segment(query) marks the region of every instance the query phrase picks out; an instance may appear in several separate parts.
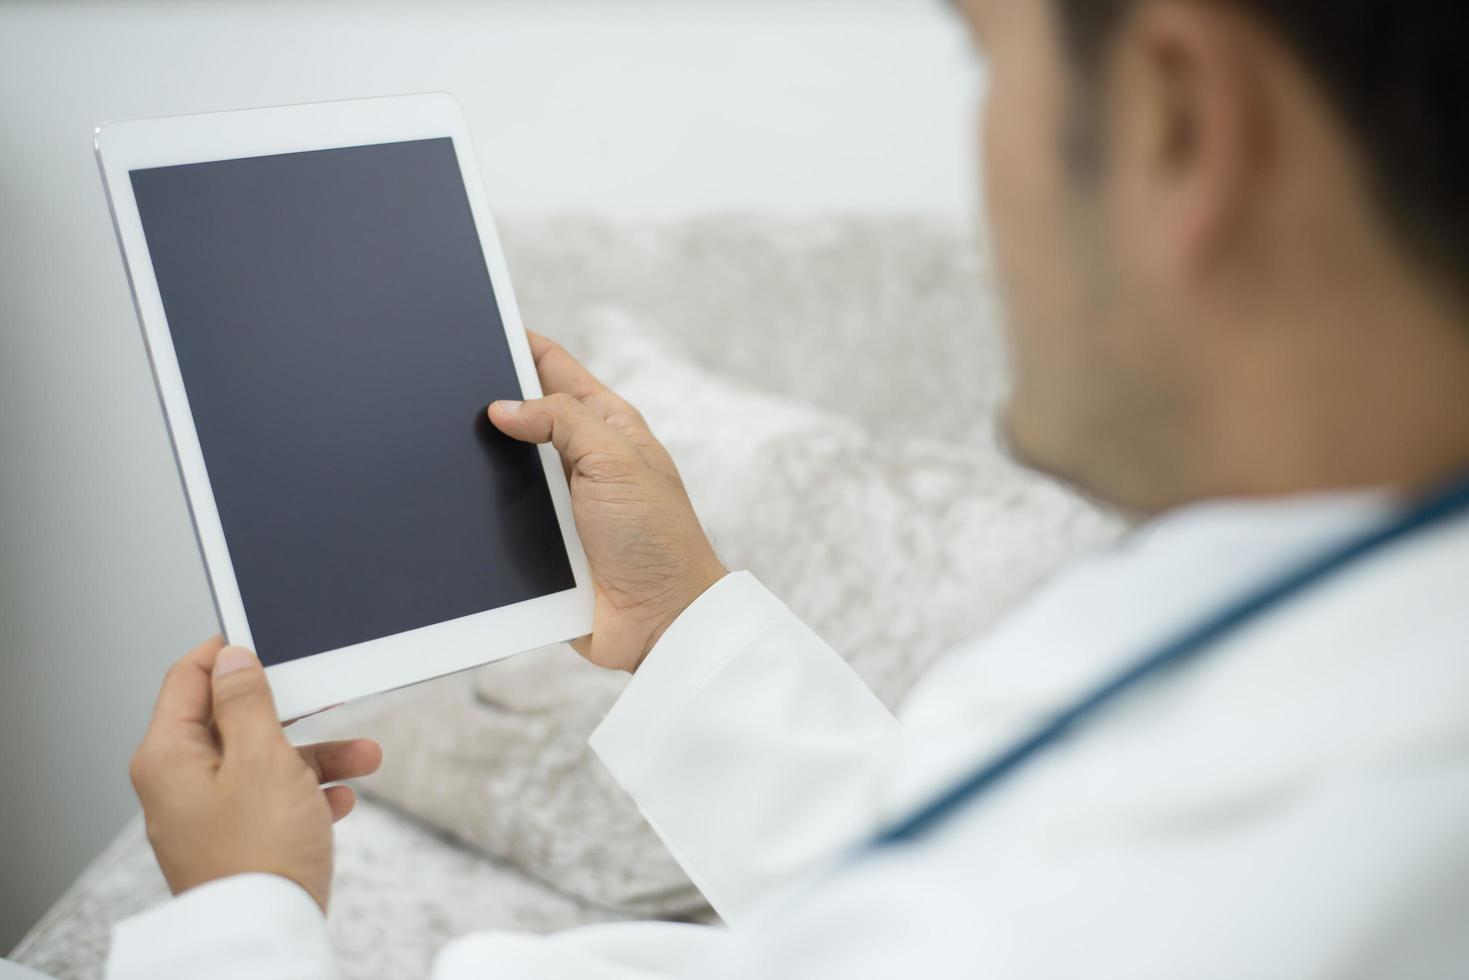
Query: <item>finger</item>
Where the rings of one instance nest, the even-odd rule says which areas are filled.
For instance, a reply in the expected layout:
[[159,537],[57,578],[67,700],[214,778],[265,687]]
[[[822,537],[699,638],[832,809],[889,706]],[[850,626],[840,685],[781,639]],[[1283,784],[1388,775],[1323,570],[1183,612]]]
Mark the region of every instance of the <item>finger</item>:
[[345,817],[354,809],[356,801],[356,794],[351,788],[346,786],[337,785],[327,787],[322,791],[331,809],[333,822],[339,821]]
[[563,392],[580,399],[639,450],[651,467],[677,480],[678,474],[671,458],[663,446],[652,434],[644,419],[634,406],[607,387],[573,356],[557,343],[535,332],[527,331],[545,394]]
[[605,389],[584,399],[583,403],[595,414],[599,416],[633,445],[651,468],[681,485],[681,478],[669,453],[659,440],[654,436],[640,412],[630,403],[609,389]]
[[500,401],[492,403],[489,410],[491,421],[505,434],[522,441],[536,443],[551,442],[570,468],[589,476],[597,465],[613,463],[641,465],[641,458],[630,442],[575,397],[565,392],[519,403]]
[[222,741],[225,756],[287,744],[277,714],[263,666],[250,650],[238,646],[225,646],[215,659],[212,681],[214,720]]
[[149,738],[166,733],[174,735],[184,734],[190,737],[209,737],[208,728],[212,716],[211,673],[218,653],[224,646],[223,636],[215,635],[177,661],[167,672],[158,696],[148,733]]
[[313,769],[319,783],[329,783],[366,776],[378,770],[382,761],[382,750],[378,743],[369,739],[353,739],[313,744],[299,747],[298,752],[309,768]]
[[565,393],[577,398],[585,398],[606,388],[575,358],[555,341],[532,331],[526,331],[544,394]]
[[526,331],[545,394],[564,393],[579,399],[629,441],[636,448],[651,467],[681,483],[677,469],[666,449],[652,434],[645,421],[635,407],[608,388],[574,357],[557,343],[538,333]]
[[578,654],[585,658],[589,658],[592,645],[592,634],[573,639],[567,642]]

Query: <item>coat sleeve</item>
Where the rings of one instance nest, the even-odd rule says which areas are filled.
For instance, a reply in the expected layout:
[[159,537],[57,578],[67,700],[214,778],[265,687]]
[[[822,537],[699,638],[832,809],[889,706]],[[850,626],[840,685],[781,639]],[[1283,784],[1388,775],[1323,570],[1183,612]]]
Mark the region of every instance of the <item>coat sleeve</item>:
[[726,576],[697,599],[665,632],[594,735],[591,744],[725,922],[738,932],[759,900],[874,831],[880,818],[873,763],[897,735],[898,722],[846,663],[747,571]]
[[[208,883],[115,925],[106,976],[111,980],[333,980],[340,977],[324,915],[303,889],[285,878],[267,874],[242,874]],[[701,973],[700,965],[722,960],[732,939],[726,929],[677,923],[645,922],[583,927],[551,936],[485,931],[458,938],[438,952],[431,974],[433,980],[675,980]]]
[[106,975],[109,980],[179,980],[207,976],[216,980],[336,980],[338,974],[322,911],[304,889],[283,877],[266,874],[242,874],[196,887],[167,902],[118,923],[113,930]]

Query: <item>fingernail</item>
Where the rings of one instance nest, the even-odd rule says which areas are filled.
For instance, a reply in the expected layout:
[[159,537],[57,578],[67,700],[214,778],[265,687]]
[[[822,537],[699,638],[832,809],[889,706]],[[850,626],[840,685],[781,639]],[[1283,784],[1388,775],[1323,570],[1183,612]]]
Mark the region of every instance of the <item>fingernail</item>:
[[255,665],[258,658],[247,648],[233,645],[224,647],[217,656],[213,674],[214,678],[219,678],[235,671]]
[[502,413],[508,414],[512,414],[518,411],[524,402],[515,400],[499,400],[494,403]]

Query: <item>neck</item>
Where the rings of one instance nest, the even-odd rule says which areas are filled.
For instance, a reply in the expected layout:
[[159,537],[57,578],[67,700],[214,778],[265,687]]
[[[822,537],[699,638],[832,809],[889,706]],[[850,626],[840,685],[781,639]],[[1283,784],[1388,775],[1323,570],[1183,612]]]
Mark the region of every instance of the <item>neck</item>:
[[1255,331],[1255,349],[1239,351],[1224,384],[1214,391],[1214,408],[1204,416],[1213,449],[1193,491],[1194,496],[1252,496],[1373,487],[1418,495],[1469,469],[1469,320],[1448,314],[1425,298],[1402,293],[1380,295],[1375,303],[1359,295],[1318,316],[1292,318],[1289,328]]

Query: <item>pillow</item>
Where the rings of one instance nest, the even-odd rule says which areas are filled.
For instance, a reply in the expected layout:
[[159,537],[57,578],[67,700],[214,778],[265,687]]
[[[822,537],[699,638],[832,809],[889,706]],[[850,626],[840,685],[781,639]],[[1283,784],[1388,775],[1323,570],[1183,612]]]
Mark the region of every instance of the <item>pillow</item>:
[[637,311],[642,326],[675,341],[688,359],[742,381],[858,421],[871,432],[907,438],[917,427],[952,443],[989,439],[995,403],[1002,398],[1006,372],[1005,345],[988,245],[964,217],[910,214],[720,214],[664,218],[507,216],[499,223],[524,316],[575,351],[586,351],[598,319],[586,311],[605,305]]
[[[1062,489],[1020,470],[982,440],[960,446],[918,436],[880,439],[852,420],[719,376],[649,338],[660,331],[621,311],[595,314],[582,358],[603,381],[637,405],[677,462],[701,519],[728,567],[749,569],[846,658],[887,704],[895,706],[927,665],[954,643],[983,629],[1058,562],[1113,539],[1121,526]],[[586,739],[628,679],[587,665],[566,645],[559,645],[368,703],[374,714],[364,727],[385,742],[385,765],[364,790],[576,897],[630,914],[687,915],[703,909],[703,902],[638,812],[587,748]]]

